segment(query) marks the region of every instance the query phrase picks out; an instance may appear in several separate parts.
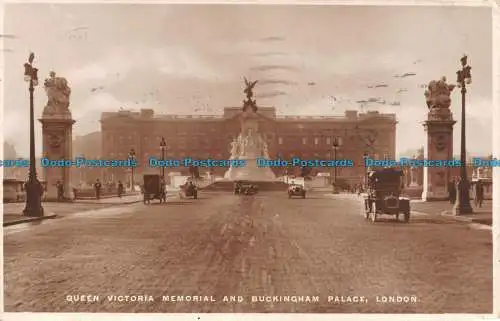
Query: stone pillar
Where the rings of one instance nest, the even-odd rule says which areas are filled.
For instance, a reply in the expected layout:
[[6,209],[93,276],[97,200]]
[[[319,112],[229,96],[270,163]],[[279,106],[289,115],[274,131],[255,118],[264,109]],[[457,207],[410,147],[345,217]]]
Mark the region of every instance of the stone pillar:
[[[427,120],[424,125],[427,135],[427,142],[424,146],[424,159],[429,160],[453,160],[453,125],[457,122],[452,120]],[[451,179],[451,174],[450,167],[423,167],[423,188],[422,199],[425,201],[433,201],[446,200],[449,198],[448,189],[448,183]]]
[[[52,160],[73,160],[72,145],[72,128],[75,121],[72,117],[69,107],[69,98],[71,91],[65,78],[56,77],[54,72],[51,72],[50,77],[46,80],[44,85],[48,98],[48,102],[44,109],[42,116],[39,120],[42,124],[43,148],[43,157]],[[47,183],[46,199],[50,200],[57,199],[57,191],[56,184],[58,180],[64,185],[64,196],[69,199],[72,198],[71,177],[72,170],[71,166],[63,167],[47,167],[43,168],[44,179]]]
[[[426,160],[441,160],[445,161],[453,159],[453,125],[457,122],[454,121],[450,110],[451,100],[450,95],[456,85],[447,84],[445,76],[438,80],[429,82],[425,94],[427,106],[429,110],[424,126],[427,136],[427,141],[424,145],[424,153],[423,158]],[[427,201],[449,200],[448,188],[448,184],[451,178],[451,174],[450,167],[423,167],[423,187],[422,200]]]

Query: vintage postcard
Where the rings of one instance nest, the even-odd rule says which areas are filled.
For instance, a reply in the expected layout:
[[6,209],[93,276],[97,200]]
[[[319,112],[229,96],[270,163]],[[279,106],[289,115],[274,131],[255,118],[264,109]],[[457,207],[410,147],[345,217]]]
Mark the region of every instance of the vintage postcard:
[[1,49],[5,65],[3,79],[3,198],[4,312],[169,313],[396,313],[418,314],[463,313],[488,314],[493,312],[493,256],[492,251],[493,171],[500,163],[493,153],[492,7],[319,5],[68,3],[5,3]]

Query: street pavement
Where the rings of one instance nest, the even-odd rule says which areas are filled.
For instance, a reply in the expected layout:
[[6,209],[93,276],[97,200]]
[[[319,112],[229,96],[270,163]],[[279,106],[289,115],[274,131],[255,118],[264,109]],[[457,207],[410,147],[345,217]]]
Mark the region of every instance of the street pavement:
[[[90,211],[112,206],[142,202],[142,195],[129,195],[121,198],[117,197],[113,198],[108,198],[97,200],[78,200],[70,203],[68,202],[46,202],[42,203],[44,210],[44,215],[48,215],[55,214],[59,216]],[[23,215],[23,210],[25,207],[25,203],[5,203],[3,206],[3,222],[6,223],[19,221],[27,218]]]
[[[141,203],[100,209],[81,215],[69,215],[61,219],[4,228],[4,303],[6,312],[225,312],[434,313],[492,313],[492,236],[490,231],[472,229],[469,224],[439,215],[417,214],[410,223],[396,222],[389,217],[376,223],[368,222],[361,214],[360,200],[355,197],[311,192],[306,199],[288,199],[285,192],[262,192],[255,196],[236,196],[231,194],[202,192],[199,199],[171,199],[166,205]],[[242,296],[243,302],[223,302],[223,296]],[[386,302],[386,300],[413,300],[409,303]],[[180,302],[179,299],[205,301],[211,302]]]

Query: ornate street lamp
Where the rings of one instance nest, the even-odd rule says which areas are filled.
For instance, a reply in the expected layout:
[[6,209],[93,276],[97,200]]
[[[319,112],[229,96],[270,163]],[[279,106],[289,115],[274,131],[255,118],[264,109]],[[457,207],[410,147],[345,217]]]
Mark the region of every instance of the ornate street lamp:
[[332,147],[333,151],[334,161],[335,164],[334,169],[333,189],[333,193],[336,194],[338,193],[337,186],[336,187],[337,181],[337,168],[336,164],[337,156],[337,151],[340,147],[342,143],[341,139],[342,138],[334,136],[336,137],[333,137]]
[[24,64],[25,71],[24,76],[25,81],[29,82],[30,106],[30,156],[29,175],[28,180],[25,186],[26,192],[26,205],[23,213],[25,216],[38,217],[44,216],[44,210],[41,204],[41,199],[44,189],[37,177],[36,168],[35,136],[34,125],[34,87],[38,85],[38,69],[33,67],[34,53],[30,53],[27,63]]
[[[162,161],[164,162],[165,160],[165,156],[167,145],[167,144],[164,137],[162,137],[161,140],[160,144],[161,152]],[[165,177],[165,166],[162,166],[161,173],[163,180]]]
[[[134,166],[131,166],[131,190],[132,192],[135,191],[134,176]],[[129,159],[134,160],[136,156],[136,153],[134,149],[132,148],[129,153],[128,156]]]
[[366,166],[366,162],[369,157],[369,156],[368,152],[364,152],[363,157],[364,175],[364,189],[366,189],[368,182],[368,167]]
[[461,151],[460,158],[461,162],[460,179],[458,186],[457,200],[454,207],[454,211],[455,215],[469,214],[473,212],[470,202],[470,197],[469,193],[470,185],[467,174],[466,153],[466,120],[465,107],[466,85],[471,83],[471,67],[467,65],[467,56],[465,55],[459,60],[461,61],[462,69],[457,72],[457,79],[458,87],[461,88],[462,101],[461,120]]

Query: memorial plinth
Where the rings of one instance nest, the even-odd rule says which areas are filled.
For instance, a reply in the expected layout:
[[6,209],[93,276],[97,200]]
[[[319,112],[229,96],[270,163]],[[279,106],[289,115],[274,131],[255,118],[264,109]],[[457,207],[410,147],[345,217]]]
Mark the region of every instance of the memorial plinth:
[[[440,160],[447,161],[453,159],[453,125],[457,122],[454,121],[449,107],[451,103],[450,94],[455,86],[446,84],[446,78],[443,78],[438,81],[431,81],[428,86],[428,90],[425,93],[427,105],[429,109],[426,120],[423,125],[427,135],[427,141],[424,145],[424,159],[429,160]],[[451,172],[450,167],[432,167],[428,166],[423,168],[423,187],[422,200],[427,201],[440,201],[449,199],[449,183],[451,180]]]
[[[48,101],[42,114],[42,118],[38,120],[42,123],[43,148],[42,151],[43,158],[47,158],[51,160],[68,160],[72,159],[72,128],[75,121],[72,117],[69,107],[69,99],[71,91],[65,78],[58,77],[52,72],[49,79],[45,81],[45,89],[48,97]],[[43,167],[43,172],[44,178],[47,184],[46,199],[50,200],[57,199],[57,182],[63,183],[64,191],[64,198],[71,199],[71,167]]]

